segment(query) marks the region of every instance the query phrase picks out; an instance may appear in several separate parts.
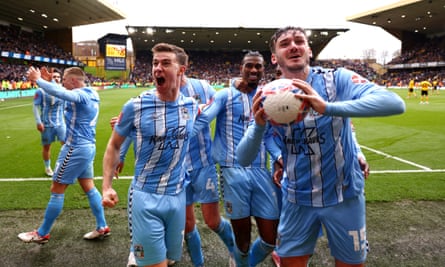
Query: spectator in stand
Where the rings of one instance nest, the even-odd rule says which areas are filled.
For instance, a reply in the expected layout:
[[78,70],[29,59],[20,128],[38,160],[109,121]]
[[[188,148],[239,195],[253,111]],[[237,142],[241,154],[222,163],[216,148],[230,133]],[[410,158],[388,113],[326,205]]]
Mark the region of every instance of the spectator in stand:
[[[64,119],[64,113],[65,101],[55,96],[49,94],[44,91],[45,90],[38,88],[35,93],[33,103],[33,110],[37,128],[41,135],[42,153],[46,175],[53,177],[53,171],[51,165],[51,144],[57,140],[64,144],[66,132],[66,125]],[[61,84],[61,71],[57,69],[53,69],[51,73],[53,82],[59,85],[59,90],[64,90]]]

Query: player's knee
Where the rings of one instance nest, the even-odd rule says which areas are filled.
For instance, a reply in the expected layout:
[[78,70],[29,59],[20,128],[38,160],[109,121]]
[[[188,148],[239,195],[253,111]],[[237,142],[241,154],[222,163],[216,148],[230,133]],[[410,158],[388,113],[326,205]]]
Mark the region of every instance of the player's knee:
[[217,231],[219,227],[220,221],[221,223],[220,217],[215,218],[211,217],[213,218],[205,218],[205,222],[208,228],[209,228],[214,231]]

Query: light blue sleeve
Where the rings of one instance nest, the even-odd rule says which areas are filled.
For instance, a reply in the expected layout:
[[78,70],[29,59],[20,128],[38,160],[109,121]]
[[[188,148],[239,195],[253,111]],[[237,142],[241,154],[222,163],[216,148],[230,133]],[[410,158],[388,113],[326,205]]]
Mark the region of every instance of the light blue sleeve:
[[254,123],[249,126],[236,148],[236,157],[240,165],[244,166],[248,166],[254,161],[258,154],[261,144],[266,126],[261,126]]
[[40,113],[40,109],[39,105],[33,104],[33,110],[34,116],[36,123],[36,124],[40,124],[42,123]]
[[195,121],[194,126],[192,133],[190,137],[194,137],[198,134],[205,128],[210,124],[210,122],[205,114],[201,112],[197,117]]
[[274,131],[275,127],[268,127],[264,136],[264,137],[266,148],[268,152],[271,157],[271,161],[274,162],[278,160],[282,155],[281,149],[285,146],[284,145],[277,132]]
[[216,91],[212,85],[211,85],[207,82],[205,82],[206,86],[205,92],[206,90],[209,96],[209,99],[212,99],[216,92]]
[[64,100],[74,102],[82,102],[81,97],[81,96],[78,91],[79,90],[68,90],[54,82],[49,82],[40,78],[37,81],[37,85],[41,88],[47,93],[53,96],[55,96]]
[[198,115],[197,119],[195,122],[193,131],[192,136],[194,136],[205,128],[216,118],[223,106],[223,102],[222,100],[224,95],[222,91],[218,91],[214,96],[208,105],[202,110],[201,111],[200,115]]
[[122,144],[120,150],[120,161],[123,162],[125,161],[125,158],[129,148],[132,142],[132,138],[128,136],[127,136],[123,143]]
[[351,117],[367,117],[386,116],[400,114],[405,112],[405,103],[402,98],[395,93],[388,90],[371,82],[370,82],[354,72],[340,67],[335,74],[335,80],[337,96],[337,100],[334,102],[328,102],[326,108],[324,115],[332,116]]
[[134,117],[133,100],[131,99],[125,103],[119,116],[120,117],[118,121],[115,125],[114,127],[114,131],[121,136],[125,136],[128,140],[129,137],[131,140],[131,136],[133,129],[134,131]]
[[387,116],[405,113],[405,103],[398,95],[385,89],[377,89],[379,90],[374,90],[370,93],[358,99],[336,102],[328,102],[324,115],[332,116],[351,117],[366,117]]
[[225,101],[227,98],[227,93],[220,91],[218,91],[214,96],[208,106],[205,107],[202,111],[203,114],[207,117],[208,121],[211,121],[216,118],[221,110],[223,109]]

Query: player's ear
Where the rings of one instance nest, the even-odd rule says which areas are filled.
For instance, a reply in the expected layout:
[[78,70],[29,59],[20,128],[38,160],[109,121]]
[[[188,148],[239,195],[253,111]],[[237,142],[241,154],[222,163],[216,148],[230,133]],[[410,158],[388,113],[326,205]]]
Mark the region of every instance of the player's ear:
[[182,65],[181,65],[178,72],[178,76],[184,75],[186,70],[186,66]]
[[277,60],[276,59],[275,54],[272,53],[271,56],[271,62],[273,65],[277,64]]

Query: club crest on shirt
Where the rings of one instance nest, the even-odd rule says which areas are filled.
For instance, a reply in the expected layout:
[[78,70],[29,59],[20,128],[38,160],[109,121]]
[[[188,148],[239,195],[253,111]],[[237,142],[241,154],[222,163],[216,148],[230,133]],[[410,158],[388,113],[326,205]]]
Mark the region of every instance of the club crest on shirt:
[[198,104],[202,104],[201,96],[198,94],[196,94],[192,96],[197,102]]
[[144,258],[144,249],[142,245],[138,244],[137,244],[135,245],[134,246],[134,253],[135,257],[140,258]]
[[351,78],[353,83],[355,84],[362,83],[360,84],[365,83],[368,81],[366,79],[359,75],[352,75]]
[[188,109],[184,107],[182,107],[180,113],[181,111],[181,115],[184,120],[188,120],[190,119],[190,115]]

